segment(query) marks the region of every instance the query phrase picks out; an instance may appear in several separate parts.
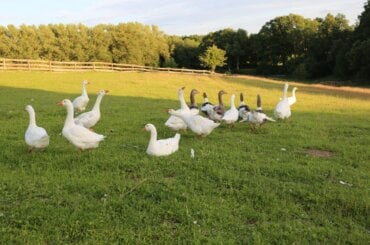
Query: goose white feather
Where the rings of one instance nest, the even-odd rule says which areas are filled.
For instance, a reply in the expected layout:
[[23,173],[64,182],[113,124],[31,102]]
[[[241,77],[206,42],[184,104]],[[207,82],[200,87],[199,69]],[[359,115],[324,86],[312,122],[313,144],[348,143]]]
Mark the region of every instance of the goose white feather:
[[236,122],[238,120],[239,116],[239,111],[236,109],[235,104],[235,96],[233,93],[231,96],[230,102],[231,108],[225,112],[224,116],[222,117],[222,121],[223,121],[227,124],[232,124]]
[[80,112],[84,111],[85,110],[87,105],[89,101],[89,98],[86,89],[86,85],[90,83],[89,82],[85,80],[82,83],[82,92],[81,96],[78,97],[73,100],[73,105],[74,109]]
[[181,136],[179,133],[176,133],[174,137],[171,138],[158,140],[157,137],[157,131],[154,125],[152,124],[146,124],[144,128],[145,130],[150,132],[151,136],[150,137],[149,143],[146,151],[148,155],[157,156],[166,156],[171,154],[177,151],[179,147],[179,143]]
[[192,131],[199,136],[204,137],[210,134],[213,130],[214,129],[220,125],[220,123],[216,123],[213,121],[207,118],[203,117],[199,115],[193,115],[189,113],[184,113],[176,111],[172,109],[169,109],[168,112],[172,115],[181,118]]
[[287,91],[289,86],[288,83],[285,83],[283,92],[283,96],[282,98],[277,105],[274,112],[274,116],[279,119],[285,119],[290,117],[291,116],[291,112],[288,98],[287,97]]
[[28,104],[25,108],[29,115],[29,125],[25,133],[25,140],[27,145],[29,146],[30,150],[35,149],[41,149],[46,148],[49,144],[49,137],[45,129],[36,125],[36,117],[35,112],[32,106]]
[[77,116],[74,120],[76,124],[83,126],[86,128],[90,128],[96,125],[96,123],[100,120],[101,116],[100,107],[101,101],[104,95],[108,93],[110,91],[106,90],[100,90],[94,106],[91,111],[83,113]]
[[[171,115],[167,121],[165,122],[165,126],[166,126],[175,131],[181,130],[185,130],[187,129],[187,125],[186,124],[181,118],[174,116]],[[192,112],[191,111],[186,103],[184,96],[184,91],[185,87],[178,89],[178,96],[180,103],[180,109],[176,110],[180,113],[192,113],[196,114],[199,113],[194,111]]]
[[74,111],[72,102],[68,98],[58,103],[58,104],[66,107],[67,111],[67,115],[64,126],[62,131],[62,135],[71,143],[79,149],[84,150],[98,147],[100,142],[104,140],[105,136],[91,131],[80,125],[77,125],[74,121],[73,115]]

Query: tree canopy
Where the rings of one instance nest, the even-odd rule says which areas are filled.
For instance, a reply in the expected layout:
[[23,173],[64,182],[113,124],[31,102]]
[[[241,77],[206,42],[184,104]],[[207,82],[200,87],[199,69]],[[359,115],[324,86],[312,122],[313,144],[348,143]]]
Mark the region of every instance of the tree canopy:
[[212,45],[206,49],[204,53],[199,56],[199,60],[201,61],[202,66],[210,68],[211,71],[214,72],[217,66],[223,66],[225,63],[226,58],[225,56],[226,52],[224,50],[220,49],[215,45]]

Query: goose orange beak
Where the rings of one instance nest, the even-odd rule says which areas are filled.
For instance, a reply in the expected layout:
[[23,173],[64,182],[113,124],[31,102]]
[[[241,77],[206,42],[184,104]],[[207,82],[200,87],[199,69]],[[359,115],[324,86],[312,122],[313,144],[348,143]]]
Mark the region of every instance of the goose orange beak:
[[109,90],[105,90],[104,89],[105,93],[109,93]]
[[64,106],[64,102],[62,101],[61,101],[57,103],[57,105],[62,106]]

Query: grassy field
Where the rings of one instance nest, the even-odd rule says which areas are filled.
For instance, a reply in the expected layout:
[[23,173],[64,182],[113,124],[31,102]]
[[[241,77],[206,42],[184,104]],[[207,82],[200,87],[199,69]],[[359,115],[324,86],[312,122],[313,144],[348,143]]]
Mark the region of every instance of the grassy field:
[[[233,128],[222,125],[204,140],[198,140],[190,131],[182,135],[179,152],[164,158],[149,157],[145,152],[150,134],[141,130],[146,123],[156,124],[160,139],[175,135],[163,125],[168,116],[165,109],[179,107],[176,92],[179,87],[186,86],[187,95],[192,88],[208,92],[211,101],[216,102],[216,94],[219,89],[226,90],[225,102],[229,105],[230,93],[245,92],[248,104],[255,108],[255,94],[261,93],[264,109],[270,116],[281,95],[283,86],[281,82],[239,77],[204,76],[158,73],[100,73],[0,72],[0,147],[0,244],[22,243],[41,244],[76,243],[159,243],[187,243],[300,244],[370,244],[370,147],[370,90],[344,89],[298,84],[298,102],[292,107],[292,116],[289,120],[266,124],[257,130],[252,130],[248,124],[238,124]],[[66,114],[65,109],[55,104],[65,98],[74,98],[80,93],[81,83],[85,78],[91,82],[87,89],[90,96],[89,110],[94,103],[98,90],[107,89],[111,91],[102,101],[102,118],[94,130],[108,136],[98,149],[80,153],[60,135]],[[32,104],[36,110],[37,123],[49,132],[51,142],[46,151],[28,154],[23,135],[28,125],[28,115],[24,110],[25,104]],[[308,150],[323,150],[332,152],[331,157],[321,157],[309,154]],[[192,147],[195,151],[195,158],[189,157]]]

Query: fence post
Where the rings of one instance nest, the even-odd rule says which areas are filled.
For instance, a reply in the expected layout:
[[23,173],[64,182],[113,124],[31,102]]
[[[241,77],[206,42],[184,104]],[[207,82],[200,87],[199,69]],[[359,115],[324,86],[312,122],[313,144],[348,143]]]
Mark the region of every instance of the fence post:
[[49,71],[52,71],[51,66],[51,61],[49,61]]
[[31,69],[30,64],[30,60],[27,61],[28,66],[28,70],[30,70]]
[[113,63],[111,63],[111,70],[114,70]]
[[6,62],[4,57],[3,62],[3,70],[5,70],[5,66]]
[[76,70],[76,62],[74,62],[74,70]]
[[95,72],[95,62],[93,62],[93,69]]

